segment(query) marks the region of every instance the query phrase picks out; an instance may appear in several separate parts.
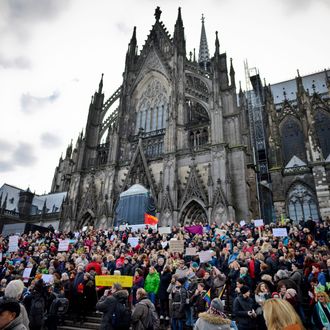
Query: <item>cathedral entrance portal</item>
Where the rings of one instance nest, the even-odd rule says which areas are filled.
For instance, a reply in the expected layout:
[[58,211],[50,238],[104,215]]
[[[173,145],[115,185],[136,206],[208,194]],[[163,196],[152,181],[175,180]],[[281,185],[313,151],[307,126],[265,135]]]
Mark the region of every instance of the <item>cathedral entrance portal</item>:
[[196,201],[197,200],[193,200],[187,204],[184,208],[181,214],[180,221],[181,225],[188,225],[194,222],[197,223],[201,223],[199,222],[206,224],[208,223],[208,219],[206,211],[201,204]]
[[90,211],[92,210],[87,210],[82,216],[78,228],[83,228],[85,226],[94,226],[95,217],[94,212]]

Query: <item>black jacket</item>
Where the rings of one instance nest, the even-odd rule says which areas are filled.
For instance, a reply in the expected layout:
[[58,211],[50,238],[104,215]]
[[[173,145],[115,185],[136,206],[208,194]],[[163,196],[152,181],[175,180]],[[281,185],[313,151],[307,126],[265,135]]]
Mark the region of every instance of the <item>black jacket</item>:
[[169,297],[169,293],[167,292],[167,288],[168,288],[171,281],[172,275],[170,272],[165,272],[160,275],[160,283],[159,287],[158,294],[160,300],[167,300]]
[[255,308],[255,304],[251,297],[245,299],[241,293],[239,296],[235,298],[233,305],[233,314],[237,323],[238,323],[238,328],[241,329],[254,329],[253,325],[255,324],[254,319],[249,316],[248,312]]
[[128,294],[127,290],[120,290],[116,292],[111,296],[102,296],[99,301],[96,305],[96,309],[101,312],[103,312],[103,314],[100,326],[100,330],[111,330],[113,329],[112,324],[112,318],[117,302],[119,302],[127,305],[128,303]]

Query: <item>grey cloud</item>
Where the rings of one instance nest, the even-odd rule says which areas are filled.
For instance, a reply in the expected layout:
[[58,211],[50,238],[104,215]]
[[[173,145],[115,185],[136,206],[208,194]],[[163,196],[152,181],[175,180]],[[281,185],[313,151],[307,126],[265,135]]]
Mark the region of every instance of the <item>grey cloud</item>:
[[9,142],[8,142],[4,140],[0,140],[0,152],[10,151],[13,150],[14,146],[14,145]]
[[6,69],[12,69],[10,68],[19,69],[28,69],[32,66],[30,61],[28,58],[21,56],[16,57],[12,58],[5,57],[4,55],[0,54],[0,67],[2,67]]
[[38,97],[34,96],[29,93],[24,94],[22,95],[20,100],[21,106],[21,110],[26,113],[32,113],[40,109],[46,105],[54,102],[59,98],[60,94],[58,91],[54,91],[51,95],[44,97]]
[[37,159],[34,154],[34,151],[33,146],[27,143],[21,142],[18,146],[14,152],[12,156],[12,162],[17,165],[24,166],[28,166],[33,165],[36,163]]
[[41,140],[41,145],[46,148],[54,148],[60,145],[61,144],[61,140],[60,137],[54,134],[47,132],[46,132],[42,134],[40,138]]
[[49,20],[55,19],[71,5],[71,0],[0,0],[0,18],[3,23],[3,27],[1,33],[12,34],[22,41],[26,41],[29,37],[31,33],[31,27],[41,22],[49,22]]
[[0,161],[0,172],[9,172],[15,169],[15,165],[13,164],[9,161]]
[[280,0],[281,3],[284,8],[287,12],[287,14],[295,14],[295,13],[303,11],[309,8],[309,7],[313,7],[321,5],[326,5],[330,10],[330,4],[329,0],[289,0],[291,1],[285,0]]
[[0,160],[0,172],[6,172],[13,171],[19,166],[30,166],[34,165],[37,161],[37,157],[35,156],[35,152],[34,148],[31,144],[20,142],[16,145],[10,144],[9,142],[1,140],[0,143],[0,150],[12,151],[10,157],[6,160]]

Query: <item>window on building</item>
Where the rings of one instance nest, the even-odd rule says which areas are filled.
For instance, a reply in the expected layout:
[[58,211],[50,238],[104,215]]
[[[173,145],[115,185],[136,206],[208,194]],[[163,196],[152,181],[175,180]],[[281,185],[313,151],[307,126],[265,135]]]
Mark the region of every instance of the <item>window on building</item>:
[[281,125],[280,129],[282,142],[282,153],[285,166],[291,159],[295,155],[303,161],[307,161],[306,156],[304,137],[301,125],[295,118],[291,117],[287,117]]
[[161,129],[165,129],[167,115],[168,101],[167,91],[160,81],[154,78],[147,86],[145,90],[142,94],[141,99],[137,107],[136,123],[135,132],[137,134],[140,128],[144,128],[144,132],[150,132]]
[[315,195],[308,187],[302,184],[295,184],[290,190],[288,196],[287,205],[288,209],[289,217],[296,222],[302,221],[307,221],[310,217],[313,219],[318,219],[319,215]]
[[330,152],[330,115],[321,111],[318,111],[315,116],[315,126],[316,132],[319,142],[320,147],[322,151],[323,156],[325,159],[329,156]]

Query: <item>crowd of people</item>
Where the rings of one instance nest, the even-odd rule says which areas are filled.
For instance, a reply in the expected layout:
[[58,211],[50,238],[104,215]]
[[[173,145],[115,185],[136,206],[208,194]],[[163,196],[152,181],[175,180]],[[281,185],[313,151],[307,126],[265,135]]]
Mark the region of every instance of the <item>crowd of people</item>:
[[[330,278],[330,223],[329,219],[317,222],[310,220],[296,224],[290,221],[256,227],[254,223],[242,224],[229,222],[221,225],[214,224],[203,227],[203,233],[188,232],[183,226],[172,227],[170,233],[160,234],[157,229],[147,228],[134,231],[130,227],[98,230],[91,227],[77,232],[64,233],[56,231],[32,232],[20,235],[17,250],[9,252],[9,237],[0,237],[0,250],[2,254],[0,265],[0,329],[30,330],[45,329],[56,329],[63,319],[71,317],[76,322],[84,323],[90,312],[102,313],[100,328],[105,330],[128,329],[138,330],[163,328],[182,329],[228,329],[249,330],[330,329],[330,304],[329,300]],[[96,286],[95,277],[108,275],[132,276],[132,286],[124,287],[119,281],[110,286]],[[174,253],[170,246],[172,240],[183,241],[185,250]],[[275,227],[287,228],[288,236],[275,237],[272,230]],[[70,239],[67,251],[59,251],[59,241]],[[202,251],[209,251],[210,257],[207,261],[201,259]],[[196,248],[195,253],[186,255],[186,248]],[[138,239],[136,244],[130,244],[132,236]],[[30,267],[28,278],[23,276]]]

